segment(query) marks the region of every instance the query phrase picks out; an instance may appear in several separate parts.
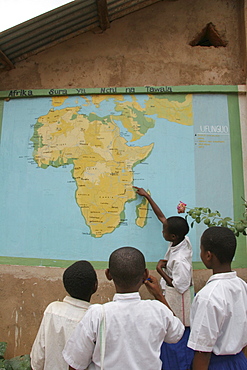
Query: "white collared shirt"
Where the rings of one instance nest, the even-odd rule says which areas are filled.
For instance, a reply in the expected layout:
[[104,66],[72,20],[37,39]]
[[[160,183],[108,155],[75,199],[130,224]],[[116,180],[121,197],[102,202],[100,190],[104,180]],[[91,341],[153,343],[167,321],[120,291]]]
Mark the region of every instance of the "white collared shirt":
[[191,307],[191,331],[188,343],[188,347],[198,351],[207,352],[212,352],[217,355],[226,355],[239,353],[243,347],[247,345],[247,284],[241,279],[237,277],[236,272],[231,272],[227,273],[221,273],[212,275],[205,286],[199,291],[195,297]]
[[[184,327],[180,320],[174,316],[170,310],[161,302],[154,300],[141,300],[139,293],[120,294],[115,294],[113,301],[103,305],[105,310],[106,328],[105,332],[106,342],[104,364],[104,370],[161,370],[160,352],[160,348],[163,341],[170,343],[176,343],[182,336],[184,331]],[[103,310],[101,305],[96,304],[90,307],[86,314],[77,327],[68,341],[63,352],[63,355],[67,363],[72,367],[79,370],[85,369],[91,362],[90,369],[100,369],[100,341],[98,338],[99,328]]]
[[66,296],[62,302],[56,301],[48,305],[44,313],[43,318],[31,351],[31,365],[33,370],[68,370],[68,366],[62,356],[62,351],[68,339],[78,323],[85,314],[90,304],[90,303],[81,300]]
[[[171,242],[169,246],[164,258],[167,262],[166,268],[164,269],[165,273],[172,279],[173,288],[174,287],[178,293],[182,294],[189,289],[192,284],[192,276],[193,272],[192,265],[192,247],[189,238],[185,236],[184,240],[176,246],[172,246]],[[165,291],[166,287],[166,282],[162,277],[160,283],[163,290]]]

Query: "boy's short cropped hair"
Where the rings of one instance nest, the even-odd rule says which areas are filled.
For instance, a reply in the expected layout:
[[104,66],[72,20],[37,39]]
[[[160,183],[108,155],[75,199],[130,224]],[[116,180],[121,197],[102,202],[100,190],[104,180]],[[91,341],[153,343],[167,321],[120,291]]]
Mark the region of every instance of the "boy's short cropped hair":
[[168,218],[167,219],[167,224],[169,233],[177,236],[182,238],[183,237],[188,234],[189,230],[189,226],[187,221],[182,217],[178,216],[173,216]]
[[95,271],[92,265],[88,261],[82,260],[74,263],[65,270],[63,274],[63,283],[66,290],[71,297],[83,300],[88,300],[95,291],[96,286],[97,282],[97,276]]
[[221,263],[231,263],[235,253],[236,247],[236,238],[232,230],[229,229],[229,228],[216,226],[215,227],[211,227],[205,230],[201,238],[201,244],[205,251],[209,251],[213,253]]
[[144,273],[146,268],[144,255],[138,249],[131,247],[121,247],[113,252],[110,256],[109,261],[109,271],[115,283],[119,286],[123,288],[128,288],[137,284],[140,280]]

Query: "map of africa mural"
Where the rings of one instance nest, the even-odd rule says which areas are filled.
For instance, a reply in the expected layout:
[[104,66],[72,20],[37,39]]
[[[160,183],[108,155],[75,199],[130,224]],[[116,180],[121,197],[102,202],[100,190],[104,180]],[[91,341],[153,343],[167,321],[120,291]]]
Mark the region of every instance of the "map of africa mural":
[[[176,213],[176,206],[181,200],[191,207],[205,205],[233,217],[233,191],[231,137],[227,94],[170,94],[88,94],[72,96],[31,97],[12,99],[4,102],[2,118],[0,180],[1,190],[1,256],[39,258],[42,265],[42,259],[61,260],[87,259],[91,261],[106,261],[111,251],[121,246],[130,245],[141,249],[149,262],[158,261],[165,253],[167,245],[161,234],[162,227],[146,200],[136,194],[133,185],[147,189],[168,218]],[[199,225],[190,231],[189,235],[193,245],[195,262],[199,260],[199,235],[203,227]],[[226,206],[225,198],[229,200]]]

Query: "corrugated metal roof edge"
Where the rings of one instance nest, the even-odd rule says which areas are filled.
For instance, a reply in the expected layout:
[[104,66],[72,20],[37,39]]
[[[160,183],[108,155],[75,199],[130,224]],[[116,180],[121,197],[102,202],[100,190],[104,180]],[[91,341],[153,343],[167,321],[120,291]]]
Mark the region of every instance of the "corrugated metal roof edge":
[[[87,0],[82,2],[81,0],[76,0],[74,1],[52,10],[0,33],[0,50],[6,58],[0,56],[0,67],[9,69],[13,68],[13,63],[21,61],[31,56],[39,53],[62,42],[99,27],[99,22],[97,25],[93,16],[92,17],[92,23],[84,26],[82,29],[71,32],[70,31],[58,34],[58,39],[54,36],[51,42],[48,34],[47,37],[43,45],[35,47],[38,43],[36,38],[33,36],[33,43],[28,43],[35,46],[27,51],[20,49],[18,42],[15,50],[15,43],[12,43],[12,52],[8,56],[7,49],[5,54],[5,49],[1,47],[1,39],[15,40],[17,34],[19,33],[24,40],[30,40],[30,29],[28,33],[26,28],[36,29],[38,23],[40,32],[45,31],[51,19],[58,18],[63,14],[65,21],[65,25],[64,30],[66,30],[66,19],[70,20],[70,16],[73,12],[72,9],[80,9],[97,5],[101,0]],[[163,0],[131,0],[127,1],[123,0],[114,0],[106,4],[108,5],[108,12],[109,22],[120,18],[158,2]],[[10,61],[6,64],[6,59]],[[22,50],[24,52],[17,53]]]
[[[33,18],[19,24],[10,28],[0,32],[0,39],[3,37],[10,35],[21,30],[24,30],[25,28],[36,24],[43,20],[44,20],[44,24],[47,20],[47,18],[52,18],[53,16],[57,17],[60,13],[64,13],[65,11],[71,13],[72,10],[82,6],[82,2],[81,0],[74,0],[74,1],[51,10]],[[83,4],[88,3],[88,4],[92,4],[92,0],[85,0],[87,1],[83,1]]]

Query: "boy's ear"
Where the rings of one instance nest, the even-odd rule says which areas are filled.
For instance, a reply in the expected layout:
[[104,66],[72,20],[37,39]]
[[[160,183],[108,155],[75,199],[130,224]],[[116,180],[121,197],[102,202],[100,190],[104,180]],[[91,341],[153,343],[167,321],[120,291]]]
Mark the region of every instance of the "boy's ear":
[[210,251],[206,251],[206,256],[205,256],[207,264],[207,268],[210,268],[214,262],[215,258],[215,254]]
[[93,293],[95,293],[97,291],[98,287],[98,281],[96,281],[94,287]]
[[110,273],[110,272],[108,267],[105,271],[106,278],[110,281],[112,280],[112,277]]
[[213,257],[214,254],[210,251],[208,250],[206,253],[206,257],[208,261],[211,261]]
[[148,277],[149,275],[149,271],[146,267],[143,275],[143,283]]

